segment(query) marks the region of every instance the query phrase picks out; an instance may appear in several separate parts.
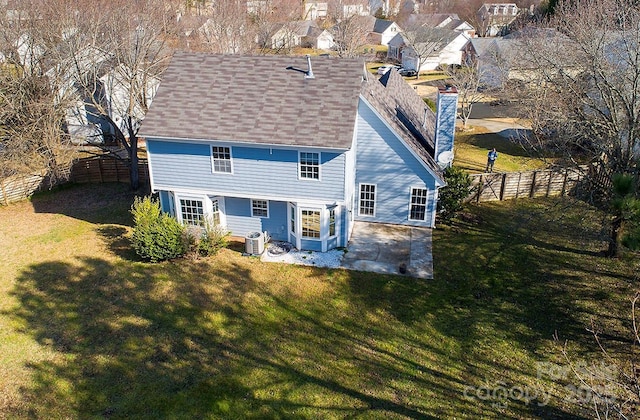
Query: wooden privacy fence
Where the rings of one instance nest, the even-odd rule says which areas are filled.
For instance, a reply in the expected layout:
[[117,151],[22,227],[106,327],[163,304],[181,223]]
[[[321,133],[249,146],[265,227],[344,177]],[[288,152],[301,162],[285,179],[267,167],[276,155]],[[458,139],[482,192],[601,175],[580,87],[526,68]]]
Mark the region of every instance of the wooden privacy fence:
[[[83,183],[122,182],[129,183],[129,168],[126,162],[118,159],[97,156],[75,160],[70,172],[69,181]],[[7,205],[12,202],[19,201],[28,198],[36,192],[46,189],[51,188],[50,181],[45,175],[32,174],[30,175],[16,175],[0,180],[0,205]],[[148,183],[149,177],[147,159],[140,159],[138,163],[139,175],[141,184]]]
[[[72,167],[71,172],[70,181],[82,183],[124,182],[129,183],[129,167],[125,161],[119,159],[97,157],[84,158],[77,160]],[[138,166],[140,183],[148,183],[149,179],[148,163],[146,159],[139,159]]]
[[498,173],[487,173],[471,175],[473,191],[468,200],[478,202],[504,200],[518,198],[531,198],[555,196],[564,196],[573,192],[584,177],[582,173],[574,169],[561,169],[557,170],[542,170],[522,172]]
[[9,203],[19,201],[27,198],[36,192],[42,189],[45,183],[45,176],[38,174],[32,174],[28,175],[14,175],[0,180],[0,204],[4,205],[8,205]]

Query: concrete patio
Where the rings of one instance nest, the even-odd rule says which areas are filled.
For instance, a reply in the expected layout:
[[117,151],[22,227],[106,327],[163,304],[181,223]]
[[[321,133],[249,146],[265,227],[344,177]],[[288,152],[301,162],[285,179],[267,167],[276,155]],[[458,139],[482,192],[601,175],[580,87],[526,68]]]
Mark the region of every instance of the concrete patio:
[[[354,228],[347,252],[343,257],[342,266],[348,269],[393,274],[405,274],[412,277],[428,279],[433,279],[432,233],[430,228],[425,228],[362,222],[355,222]],[[404,267],[406,272],[402,273]]]

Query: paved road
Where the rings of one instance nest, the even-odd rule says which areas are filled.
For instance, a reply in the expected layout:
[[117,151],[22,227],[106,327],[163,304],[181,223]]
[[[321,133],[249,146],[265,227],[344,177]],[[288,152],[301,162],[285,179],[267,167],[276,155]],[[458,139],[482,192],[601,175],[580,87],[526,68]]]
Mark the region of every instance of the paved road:
[[512,119],[506,118],[502,119],[498,118],[494,118],[490,119],[468,119],[468,125],[473,126],[478,126],[486,128],[489,132],[494,133],[506,138],[512,138],[516,136],[521,132],[527,130],[527,128],[519,124]]

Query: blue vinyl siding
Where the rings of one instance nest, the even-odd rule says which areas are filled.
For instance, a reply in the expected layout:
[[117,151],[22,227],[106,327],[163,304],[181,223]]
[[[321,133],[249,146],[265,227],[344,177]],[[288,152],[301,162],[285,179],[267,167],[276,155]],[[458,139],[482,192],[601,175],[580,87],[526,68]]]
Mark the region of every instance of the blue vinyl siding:
[[163,212],[171,214],[172,210],[172,206],[170,204],[171,197],[169,192],[167,191],[159,191],[159,196],[162,209]]
[[[391,131],[365,103],[360,101],[357,125],[358,134],[356,163],[356,192],[354,213],[356,220],[422,226],[430,226],[436,202],[434,198],[436,190],[435,179],[398,139],[394,135]],[[411,187],[428,188],[427,216],[425,222],[409,220],[409,203]],[[358,211],[359,183],[376,184],[375,211],[375,217],[357,215]]]
[[225,210],[227,226],[234,236],[245,236],[248,232],[257,231],[268,231],[271,237],[276,240],[287,240],[287,233],[286,229],[287,223],[287,202],[269,201],[269,218],[255,217],[251,216],[251,200],[244,198],[225,197]]
[[238,146],[232,146],[233,166],[233,174],[212,173],[211,150],[211,143],[184,143],[147,139],[147,148],[151,163],[154,186],[157,190],[169,190],[184,189],[195,190],[227,196],[239,195],[285,199],[294,197],[298,199],[344,200],[344,178],[345,158],[344,153],[321,152],[320,180],[298,180],[298,149],[278,149]]
[[322,250],[322,241],[318,240],[301,239],[301,249],[304,250],[321,252]]

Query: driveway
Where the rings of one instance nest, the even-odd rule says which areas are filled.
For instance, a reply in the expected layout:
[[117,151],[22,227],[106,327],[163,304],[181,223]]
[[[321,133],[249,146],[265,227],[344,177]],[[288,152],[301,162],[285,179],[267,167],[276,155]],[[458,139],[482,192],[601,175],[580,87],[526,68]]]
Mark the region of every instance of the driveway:
[[425,228],[362,222],[355,222],[354,227],[347,251],[342,260],[342,267],[349,269],[389,274],[405,274],[412,277],[428,279],[433,279],[432,234],[431,229]]

